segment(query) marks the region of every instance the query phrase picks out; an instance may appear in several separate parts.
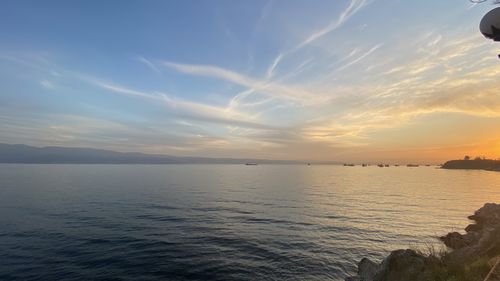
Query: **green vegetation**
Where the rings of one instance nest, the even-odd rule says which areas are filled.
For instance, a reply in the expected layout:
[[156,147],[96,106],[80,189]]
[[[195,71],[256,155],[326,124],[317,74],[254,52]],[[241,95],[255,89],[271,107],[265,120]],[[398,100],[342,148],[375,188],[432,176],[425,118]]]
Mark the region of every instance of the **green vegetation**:
[[483,281],[491,269],[492,266],[488,257],[483,257],[473,261],[464,263],[448,261],[446,255],[438,257],[432,256],[427,257],[430,262],[427,265],[428,274],[427,275],[428,281]]
[[[428,244],[416,250],[412,249],[394,251],[379,264],[372,262],[365,258],[358,265],[358,275],[346,278],[346,281],[472,281],[483,281],[500,257],[500,204],[487,203],[468,218],[475,222],[465,228],[466,233],[451,232],[440,238],[449,250]],[[470,162],[481,160],[464,160]]]
[[[452,251],[438,250],[434,247],[430,246],[426,246],[425,250],[417,250],[418,254],[424,256],[426,260],[426,270],[428,270],[428,281],[483,281],[496,262],[500,257],[500,226],[495,229],[483,240],[483,246],[477,248],[477,255],[471,255],[466,251],[462,253],[460,249]],[[480,249],[485,246],[487,249]]]

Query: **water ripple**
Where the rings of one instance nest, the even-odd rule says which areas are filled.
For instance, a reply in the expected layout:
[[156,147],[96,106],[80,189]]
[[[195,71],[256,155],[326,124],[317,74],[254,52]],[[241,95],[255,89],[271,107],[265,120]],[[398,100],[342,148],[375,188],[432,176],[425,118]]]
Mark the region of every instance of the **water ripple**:
[[380,260],[388,251],[404,247],[417,247],[423,243],[435,242],[437,236],[452,230],[461,230],[467,225],[466,216],[486,202],[500,200],[498,189],[499,173],[478,172],[472,177],[467,172],[453,171],[452,177],[447,171],[428,168],[406,169],[349,168],[330,166],[258,166],[253,168],[225,165],[152,165],[111,166],[75,165],[0,165],[0,280],[330,280],[339,281],[356,269],[356,264],[362,256]]

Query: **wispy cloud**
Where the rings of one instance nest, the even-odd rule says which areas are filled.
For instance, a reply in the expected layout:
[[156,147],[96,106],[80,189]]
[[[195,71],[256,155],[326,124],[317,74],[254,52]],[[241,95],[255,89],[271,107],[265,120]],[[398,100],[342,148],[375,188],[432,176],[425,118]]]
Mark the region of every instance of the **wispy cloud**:
[[152,99],[161,99],[162,95],[161,94],[153,93],[149,93],[132,89],[121,86],[114,84],[101,81],[100,81],[96,79],[90,79],[92,80],[87,80],[89,81],[95,85],[100,87],[106,90],[123,95],[125,95],[145,98]]
[[88,79],[87,81],[98,87],[108,91],[122,95],[144,98],[151,101],[160,102],[169,108],[171,113],[187,118],[193,119],[198,121],[205,122],[231,125],[260,129],[265,129],[276,128],[276,127],[259,122],[252,116],[234,110],[234,108],[219,107],[195,102],[182,100],[173,98],[162,92],[149,92],[132,89],[122,86],[106,82],[100,81],[96,79]]
[[147,59],[141,56],[140,56],[136,58],[137,61],[142,63],[152,70],[154,72],[158,74],[162,73],[161,72],[160,70],[154,63]]
[[358,63],[364,59],[369,56],[381,47],[384,45],[381,43],[376,45],[360,56],[346,63],[338,68],[337,71],[340,71],[346,68]]
[[293,49],[299,49],[305,46],[310,44],[331,32],[339,28],[354,15],[360,10],[368,4],[368,0],[351,0],[350,3],[344,11],[342,11],[338,18],[337,18],[331,22],[326,26],[314,32],[310,35],[304,40]]
[[272,7],[274,3],[274,0],[268,0],[263,6],[259,15],[256,21],[253,29],[251,33],[250,38],[248,45],[248,70],[250,70],[254,67],[255,59],[255,47],[257,43],[259,36],[262,32],[270,14]]
[[163,62],[165,66],[187,74],[203,76],[215,78],[231,82],[239,85],[244,86],[266,95],[277,98],[294,101],[306,104],[320,102],[324,97],[314,95],[309,91],[298,86],[291,87],[266,80],[260,80],[246,76],[242,74],[215,66],[205,65],[200,65],[184,64],[169,62]]
[[48,80],[41,80],[40,83],[41,86],[47,89],[51,89],[55,87],[54,86],[53,83]]
[[275,70],[279,63],[283,57],[283,55],[281,52],[274,60],[270,66],[267,71],[267,79],[271,79],[273,77],[274,73]]
[[275,69],[277,68],[281,61],[290,55],[303,48],[309,45],[315,41],[338,29],[353,16],[364,7],[369,3],[369,0],[351,0],[346,8],[340,13],[338,17],[333,20],[327,25],[320,29],[313,32],[302,41],[293,47],[286,51],[279,53],[275,58],[272,63],[267,72],[267,77],[271,78]]

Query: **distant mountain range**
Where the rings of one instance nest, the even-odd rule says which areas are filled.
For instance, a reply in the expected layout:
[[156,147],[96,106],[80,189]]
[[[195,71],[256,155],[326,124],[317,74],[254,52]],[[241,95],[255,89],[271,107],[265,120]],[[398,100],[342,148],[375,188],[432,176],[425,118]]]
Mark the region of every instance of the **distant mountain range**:
[[297,164],[303,162],[293,161],[270,160],[262,159],[244,159],[222,158],[192,157],[184,157],[156,154],[147,154],[134,152],[126,153],[107,150],[87,148],[76,148],[51,146],[45,147],[36,147],[19,144],[0,144],[0,163],[15,163],[54,164],[243,164],[247,163],[270,164]]

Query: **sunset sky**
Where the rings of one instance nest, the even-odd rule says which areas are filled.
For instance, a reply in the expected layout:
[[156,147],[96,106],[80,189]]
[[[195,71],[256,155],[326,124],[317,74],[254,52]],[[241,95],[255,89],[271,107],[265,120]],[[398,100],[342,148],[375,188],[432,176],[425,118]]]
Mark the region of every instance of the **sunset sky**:
[[281,159],[349,161],[439,162],[468,154],[500,158],[500,59],[500,44],[487,40],[479,33],[478,26],[483,15],[495,6],[488,4],[473,5],[467,0],[332,0],[172,1],[21,1],[0,2],[0,142],[45,146],[49,145],[87,147],[179,155]]

